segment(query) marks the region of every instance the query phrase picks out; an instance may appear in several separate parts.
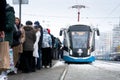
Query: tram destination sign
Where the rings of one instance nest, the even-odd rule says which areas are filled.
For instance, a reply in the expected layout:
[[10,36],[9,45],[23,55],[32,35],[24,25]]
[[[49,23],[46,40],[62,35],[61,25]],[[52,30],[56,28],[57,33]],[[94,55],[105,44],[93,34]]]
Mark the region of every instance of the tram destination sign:
[[20,4],[20,1],[21,1],[21,4],[28,4],[29,1],[27,0],[17,0],[13,0],[13,4]]

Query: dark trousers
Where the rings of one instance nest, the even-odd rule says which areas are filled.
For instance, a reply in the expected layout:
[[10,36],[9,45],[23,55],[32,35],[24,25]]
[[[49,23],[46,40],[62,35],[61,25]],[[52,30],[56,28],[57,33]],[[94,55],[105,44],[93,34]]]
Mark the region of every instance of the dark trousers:
[[26,73],[29,72],[34,72],[35,70],[35,57],[33,57],[33,51],[23,51],[23,54],[21,54],[22,58],[21,65],[22,63],[22,71]]
[[51,66],[52,65],[52,61],[51,48],[42,48],[42,65],[45,66],[49,66],[47,65]]
[[41,49],[38,50],[39,56],[39,58],[37,58],[37,62],[36,67],[37,69],[41,69],[42,65],[42,53]]
[[56,48],[54,48],[53,55],[53,59],[58,59],[58,55],[59,57],[58,53],[58,49]]

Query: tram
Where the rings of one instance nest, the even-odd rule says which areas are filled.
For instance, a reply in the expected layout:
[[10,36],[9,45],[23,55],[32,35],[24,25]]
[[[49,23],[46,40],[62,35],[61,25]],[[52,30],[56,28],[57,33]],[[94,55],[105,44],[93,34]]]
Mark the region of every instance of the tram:
[[95,50],[95,33],[96,35],[96,32],[99,37],[99,32],[98,28],[91,28],[91,27],[87,25],[83,25],[79,24],[77,25],[72,25],[68,27],[70,28],[62,28],[60,31],[60,36],[63,36],[63,60],[67,63],[83,63],[81,62],[85,63],[83,62],[88,63],[93,63],[91,62],[95,61],[95,57],[90,54]]

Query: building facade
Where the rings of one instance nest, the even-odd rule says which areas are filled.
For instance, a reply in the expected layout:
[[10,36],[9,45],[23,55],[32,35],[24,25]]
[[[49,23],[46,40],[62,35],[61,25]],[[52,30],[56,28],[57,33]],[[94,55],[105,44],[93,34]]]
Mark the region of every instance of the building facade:
[[112,52],[120,52],[120,26],[116,27],[114,27],[113,30],[113,37],[112,48]]

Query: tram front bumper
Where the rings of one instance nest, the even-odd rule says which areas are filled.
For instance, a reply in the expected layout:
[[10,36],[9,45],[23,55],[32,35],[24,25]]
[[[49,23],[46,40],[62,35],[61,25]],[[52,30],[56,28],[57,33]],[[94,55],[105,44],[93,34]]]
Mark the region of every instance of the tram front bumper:
[[91,62],[95,61],[95,57],[94,56],[84,57],[77,57],[67,56],[63,56],[63,60],[66,62]]

